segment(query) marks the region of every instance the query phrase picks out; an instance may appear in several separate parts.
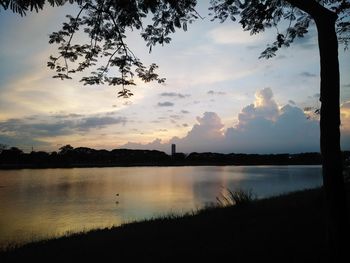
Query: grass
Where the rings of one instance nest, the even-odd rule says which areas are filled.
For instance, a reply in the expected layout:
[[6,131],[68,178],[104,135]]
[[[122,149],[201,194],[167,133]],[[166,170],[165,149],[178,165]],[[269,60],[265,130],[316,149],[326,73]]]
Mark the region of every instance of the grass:
[[[187,261],[192,260],[196,262],[200,261],[261,262],[324,262],[325,258],[326,223],[323,216],[324,212],[323,194],[321,189],[312,189],[261,200],[252,200],[250,195],[239,194],[237,200],[244,200],[249,199],[244,205],[212,207],[189,214],[178,216],[174,215],[138,222],[131,223],[118,227],[91,231],[54,239],[32,243],[0,253],[0,262],[22,262],[26,261],[53,262],[93,261],[102,262],[150,262]],[[347,188],[349,193],[350,187],[348,183]]]
[[224,188],[224,192],[220,193],[222,194],[216,198],[218,206],[222,207],[231,206],[236,205],[234,206],[239,206],[246,205],[250,203],[256,199],[256,197],[253,193],[251,189],[248,190],[238,189],[234,191]]

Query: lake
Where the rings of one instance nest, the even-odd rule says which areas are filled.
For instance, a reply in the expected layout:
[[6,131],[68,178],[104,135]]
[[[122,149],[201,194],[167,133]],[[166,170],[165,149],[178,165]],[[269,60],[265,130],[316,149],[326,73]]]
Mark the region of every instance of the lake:
[[22,243],[91,229],[115,226],[132,221],[173,213],[180,214],[201,208],[211,203],[215,203],[217,197],[227,189],[233,190],[238,189],[250,190],[259,198],[276,195],[302,189],[318,187],[322,184],[322,166],[188,166],[186,167],[123,167],[101,168],[43,169],[0,170],[0,246],[12,243]]

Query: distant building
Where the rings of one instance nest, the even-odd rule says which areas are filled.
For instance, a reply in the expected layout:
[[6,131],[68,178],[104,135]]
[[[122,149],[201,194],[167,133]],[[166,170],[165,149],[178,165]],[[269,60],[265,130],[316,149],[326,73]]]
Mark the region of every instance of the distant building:
[[176,153],[176,146],[177,145],[173,144],[171,146],[171,156],[174,157],[175,157]]

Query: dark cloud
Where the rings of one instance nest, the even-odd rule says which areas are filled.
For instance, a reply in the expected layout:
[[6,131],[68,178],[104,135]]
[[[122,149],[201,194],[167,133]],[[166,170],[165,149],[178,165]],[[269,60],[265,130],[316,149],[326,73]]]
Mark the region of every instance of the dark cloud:
[[182,125],[183,127],[187,127],[190,126],[186,123],[183,123]]
[[174,106],[174,103],[166,101],[167,102],[159,102],[158,105],[160,107],[170,107]]
[[74,118],[80,118],[85,116],[80,114],[70,113],[72,114],[66,114],[54,115],[51,117],[59,119]]
[[27,135],[33,134],[34,137],[39,136],[54,136],[68,134],[69,127],[73,125],[73,121],[61,121],[53,123],[44,122],[36,123],[27,122],[26,119],[9,119],[0,123],[0,132],[4,134],[8,133],[15,134],[20,137]]
[[179,115],[170,115],[170,118],[177,120],[181,119],[182,117]]
[[350,84],[343,84],[342,87],[349,88],[350,88]]
[[226,95],[226,93],[221,91],[217,91],[209,90],[207,93],[207,94],[212,95]]
[[33,141],[39,140],[38,138],[42,137],[46,137],[59,136],[73,134],[78,133],[82,131],[88,131],[92,129],[100,129],[106,127],[110,125],[119,124],[125,124],[127,121],[127,119],[122,117],[117,117],[117,118],[105,116],[102,117],[96,116],[86,118],[74,119],[68,119],[57,118],[60,120],[57,120],[56,116],[51,116],[51,120],[49,117],[46,121],[40,120],[29,121],[25,118],[21,119],[9,119],[5,121],[0,122],[0,135],[5,136],[11,135],[10,138],[15,139],[25,138],[28,142],[30,137]]
[[165,97],[172,97],[183,98],[190,97],[190,95],[188,94],[184,94],[172,92],[163,92],[165,93],[161,93],[160,96]]
[[17,147],[24,151],[28,152],[32,150],[30,149],[33,147],[42,146],[46,146],[50,145],[46,142],[26,136],[14,136],[4,135],[0,134],[0,143],[12,147]]
[[36,115],[32,115],[34,116],[30,116],[26,117],[26,119],[31,121],[36,120],[40,117]]
[[107,117],[109,115],[114,115],[118,113],[117,111],[111,111],[113,112],[108,112],[106,113]]
[[110,117],[88,117],[90,118],[85,118],[80,121],[82,122],[77,123],[76,128],[80,129],[78,130],[83,130],[85,131],[94,128],[100,129],[110,125],[119,124],[123,124],[124,126],[127,121],[126,118],[120,117],[116,118]]
[[313,73],[307,72],[303,72],[299,74],[304,77],[309,77],[307,78],[311,77],[315,77],[319,76]]
[[185,110],[181,110],[181,113],[186,114],[191,113],[189,111]]
[[289,100],[288,103],[292,105],[296,105],[296,104],[293,100]]

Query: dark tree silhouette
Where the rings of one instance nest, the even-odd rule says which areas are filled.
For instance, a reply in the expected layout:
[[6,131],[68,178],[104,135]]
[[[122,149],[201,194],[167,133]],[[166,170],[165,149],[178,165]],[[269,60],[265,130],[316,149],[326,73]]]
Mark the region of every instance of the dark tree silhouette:
[[[283,46],[288,47],[296,37],[303,37],[312,19],[316,24],[318,34],[321,74],[320,99],[321,103],[320,116],[320,141],[323,171],[323,181],[327,211],[328,227],[328,236],[330,248],[330,260],[336,262],[340,261],[344,253],[348,229],[348,216],[342,169],[340,142],[340,119],[339,96],[340,92],[338,52],[338,42],[343,43],[347,49],[350,36],[350,2],[343,0],[326,0],[322,1],[312,0],[259,1],[255,0],[247,1],[212,0],[211,9],[214,13],[214,19],[220,19],[223,23],[229,16],[234,22],[239,14],[242,28],[249,31],[253,34],[261,32],[270,27],[276,27],[277,31],[276,41],[262,52],[261,57],[269,58],[275,55],[276,51]],[[289,24],[284,33],[280,32],[277,27],[284,20]]]
[[5,150],[9,147],[7,145],[0,143],[0,153],[4,150]]
[[74,146],[73,148],[72,146],[68,144],[68,145],[63,146],[59,148],[59,150],[58,154],[64,155],[68,153],[73,151],[74,150]]
[[[323,179],[327,208],[327,217],[329,221],[329,237],[331,252],[334,262],[338,262],[344,250],[346,230],[348,219],[342,170],[340,143],[339,74],[338,49],[338,43],[344,44],[347,49],[350,36],[350,5],[349,0],[211,0],[211,9],[213,20],[218,19],[223,22],[228,18],[234,21],[238,20],[242,27],[253,34],[263,32],[266,28],[275,27],[277,31],[276,40],[261,53],[261,58],[271,58],[282,47],[288,47],[296,37],[304,37],[311,22],[315,22],[317,27],[319,46],[321,71],[320,99],[321,103],[320,116],[320,127],[321,135],[320,140],[323,170]],[[133,94],[127,87],[134,84],[133,78],[135,74],[145,82],[154,80],[161,82],[165,81],[154,72],[157,67],[154,63],[147,69],[129,48],[125,40],[127,31],[135,29],[140,30],[142,36],[150,49],[157,44],[165,44],[170,42],[170,34],[175,32],[175,28],[181,28],[187,31],[187,24],[200,17],[195,9],[197,0],[135,0],[131,1],[123,0],[83,0],[77,1],[69,0],[79,5],[80,10],[76,17],[68,16],[68,22],[64,23],[62,29],[51,34],[49,43],[59,43],[58,56],[51,56],[47,66],[57,72],[54,78],[69,79],[71,74],[88,68],[93,69],[90,75],[82,78],[83,83],[92,85],[105,83],[123,86],[118,96],[127,97]],[[15,0],[5,0],[3,6],[22,14],[20,10],[22,5],[25,11],[29,8],[40,9],[45,1],[28,1]],[[88,43],[79,43],[73,44],[73,36],[82,26],[89,39]],[[96,66],[98,60],[101,56],[107,58],[107,63],[102,66]],[[109,75],[112,66],[118,69],[119,75]],[[62,4],[68,1],[49,0],[49,4]],[[78,65],[74,68],[69,67],[73,61]],[[286,24],[286,29],[282,31],[278,28]],[[147,17],[152,19],[151,23],[147,25]]]

